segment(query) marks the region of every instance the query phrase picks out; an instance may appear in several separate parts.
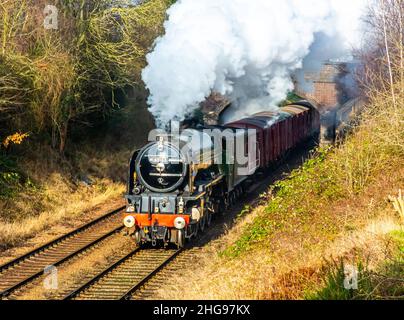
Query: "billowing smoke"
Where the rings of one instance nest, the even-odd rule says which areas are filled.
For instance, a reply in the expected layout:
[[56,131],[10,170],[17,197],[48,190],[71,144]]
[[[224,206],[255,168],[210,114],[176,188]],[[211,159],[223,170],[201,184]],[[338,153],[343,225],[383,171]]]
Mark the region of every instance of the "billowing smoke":
[[181,120],[197,108],[199,104],[214,91],[229,97],[233,102],[233,118],[276,107],[294,87],[292,75],[303,81],[301,68],[320,66],[321,62],[328,59],[347,58],[352,45],[358,44],[358,29],[361,12],[367,0],[179,0],[168,11],[169,18],[165,25],[165,35],[157,39],[154,51],[147,56],[148,65],[143,72],[143,79],[150,92],[149,102],[150,110],[155,117],[158,125],[163,126],[173,119]]

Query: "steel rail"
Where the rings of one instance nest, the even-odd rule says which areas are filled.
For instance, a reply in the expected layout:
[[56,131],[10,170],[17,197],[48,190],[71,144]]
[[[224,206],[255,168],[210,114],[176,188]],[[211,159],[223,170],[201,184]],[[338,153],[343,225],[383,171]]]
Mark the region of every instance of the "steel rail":
[[[119,231],[123,229],[123,226],[120,226],[116,228],[105,234],[88,244],[69,254],[61,259],[57,261],[52,263],[52,266],[57,266],[76,256],[81,253],[94,246],[98,243],[114,234]],[[4,290],[0,294],[0,298],[4,298],[10,295],[11,293],[44,274],[44,270],[41,270],[23,279],[17,283]]]
[[168,258],[158,267],[151,272],[140,281],[131,288],[124,294],[123,294],[119,300],[129,300],[132,295],[143,286],[150,280],[159,272],[163,269],[181,253],[184,249],[179,249]]
[[[84,294],[84,299],[88,299],[93,300],[104,297],[105,298],[106,292],[112,292],[108,299],[121,300],[129,299],[134,292],[138,290],[143,286],[159,272],[164,269],[167,265],[181,253],[184,249],[176,250],[167,257],[160,263],[150,271],[148,271],[140,278],[136,280],[136,274],[133,270],[127,277],[121,274],[125,274],[126,270],[131,270],[131,265],[141,264],[152,259],[157,254],[153,251],[143,250],[141,248],[137,248],[111,265],[81,286],[68,294],[62,299],[65,300],[80,299],[82,294]],[[119,286],[115,287],[114,283],[118,284],[123,281],[129,282],[127,286]],[[137,257],[137,254],[142,254],[143,252],[145,256],[141,255]],[[161,253],[160,251],[156,257],[158,257]],[[107,284],[101,282],[105,280]],[[135,275],[135,279],[132,279],[134,274]],[[133,280],[133,284],[129,283]],[[120,288],[122,293],[119,292]]]
[[113,271],[128,259],[140,251],[140,248],[136,248],[135,250],[131,252],[121,259],[113,264],[97,275],[78,288],[71,292],[62,299],[63,300],[69,300],[73,299],[86,289],[88,288],[99,280],[106,275]]
[[1,273],[8,269],[29,258],[34,256],[39,253],[45,250],[50,248],[59,243],[86,230],[100,222],[107,219],[125,209],[125,205],[108,213],[88,223],[83,225],[68,233],[34,249],[31,251],[0,266],[0,273]]

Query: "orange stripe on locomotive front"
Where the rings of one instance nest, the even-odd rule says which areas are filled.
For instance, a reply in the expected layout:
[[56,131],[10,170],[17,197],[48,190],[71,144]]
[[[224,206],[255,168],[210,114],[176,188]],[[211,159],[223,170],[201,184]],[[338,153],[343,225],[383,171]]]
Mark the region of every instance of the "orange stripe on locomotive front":
[[133,216],[135,218],[136,222],[136,226],[141,227],[149,227],[157,225],[159,226],[163,226],[171,228],[174,228],[174,221],[177,217],[181,217],[185,219],[186,225],[189,225],[190,221],[190,216],[188,215],[163,214],[152,214],[150,220],[150,215],[148,214],[141,214],[135,213],[137,214],[126,214],[125,217],[129,216]]

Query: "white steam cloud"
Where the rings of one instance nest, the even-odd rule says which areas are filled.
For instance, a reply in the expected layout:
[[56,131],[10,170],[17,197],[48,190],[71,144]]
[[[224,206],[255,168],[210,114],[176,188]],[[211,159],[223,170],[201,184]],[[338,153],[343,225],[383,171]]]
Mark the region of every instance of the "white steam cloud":
[[147,57],[148,65],[143,72],[143,79],[150,92],[149,102],[150,110],[155,117],[158,125],[163,126],[173,119],[182,120],[214,91],[227,96],[232,100],[235,107],[233,117],[240,117],[257,111],[273,109],[293,89],[292,74],[298,74],[303,67],[312,67],[327,59],[345,58],[352,46],[358,44],[359,24],[361,14],[367,0],[180,0],[168,10],[169,19],[165,24],[165,35],[157,39],[154,50]]

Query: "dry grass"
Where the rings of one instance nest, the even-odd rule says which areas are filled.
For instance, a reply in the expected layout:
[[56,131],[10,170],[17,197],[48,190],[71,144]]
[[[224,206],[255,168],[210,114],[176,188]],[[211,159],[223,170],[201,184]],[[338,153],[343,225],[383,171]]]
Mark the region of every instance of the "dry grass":
[[[115,203],[119,199],[123,205],[123,195],[126,190],[124,180],[117,179],[113,181],[106,173],[96,175],[77,169],[80,165],[61,156],[48,146],[31,142],[20,147],[21,153],[16,163],[16,170],[21,173],[21,180],[29,178],[30,183],[25,183],[14,193],[10,197],[0,198],[0,249],[6,249],[23,244],[29,239],[40,236],[50,230],[55,226],[66,226],[76,225],[84,220],[91,219],[96,213],[95,208],[110,203]],[[106,162],[104,167],[116,168],[120,162],[126,163],[126,160],[116,158]],[[95,152],[93,161],[97,166],[97,162],[102,161],[102,156],[97,160]],[[85,178],[92,180],[87,184],[81,180]],[[101,210],[101,214],[109,209]],[[84,161],[89,162],[87,157]],[[63,227],[61,233],[65,232]]]
[[[41,204],[47,209],[35,216],[25,218],[21,218],[13,222],[2,222],[0,225],[0,248],[8,248],[17,245],[30,238],[45,231],[56,224],[68,224],[72,220],[80,218],[87,212],[91,213],[90,210],[104,203],[122,196],[125,190],[124,184],[120,183],[116,183],[106,180],[97,181],[94,187],[79,186],[76,190],[72,191],[64,181],[63,177],[59,174],[52,174],[43,189],[43,192],[40,197],[45,203]],[[27,207],[23,208],[26,204],[25,200],[20,200],[13,203],[17,208],[24,209],[21,214],[27,213]]]
[[[79,172],[85,173],[89,176],[96,177],[107,177],[115,181],[123,182],[127,180],[128,168],[129,160],[134,150],[124,147],[117,150],[111,151],[107,149],[103,150],[96,150],[87,146],[83,146],[84,151],[78,151],[76,155],[77,162],[77,166],[76,170]],[[144,139],[141,143],[137,144],[139,146],[144,143]]]

